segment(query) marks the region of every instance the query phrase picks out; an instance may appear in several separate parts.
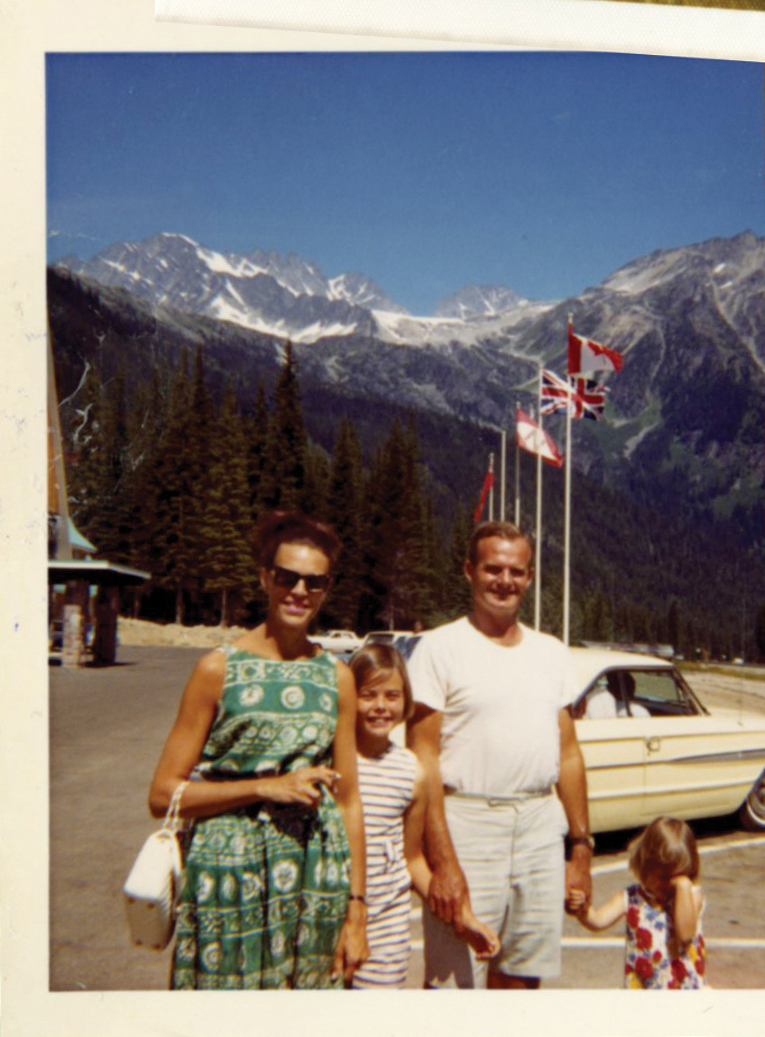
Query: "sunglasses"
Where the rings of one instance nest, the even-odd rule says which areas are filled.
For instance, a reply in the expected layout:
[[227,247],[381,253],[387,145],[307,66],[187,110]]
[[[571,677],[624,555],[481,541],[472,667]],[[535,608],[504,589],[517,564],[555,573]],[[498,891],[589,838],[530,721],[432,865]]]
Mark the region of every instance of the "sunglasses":
[[331,579],[329,574],[305,574],[296,572],[290,569],[275,565],[270,571],[274,582],[278,586],[286,590],[292,590],[302,579],[308,593],[320,593],[326,591]]

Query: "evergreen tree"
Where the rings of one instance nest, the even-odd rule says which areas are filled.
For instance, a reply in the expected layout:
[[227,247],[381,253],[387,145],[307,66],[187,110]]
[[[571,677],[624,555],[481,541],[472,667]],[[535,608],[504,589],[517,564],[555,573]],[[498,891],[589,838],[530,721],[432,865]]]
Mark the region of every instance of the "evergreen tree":
[[186,503],[188,548],[191,561],[189,584],[192,600],[199,602],[203,589],[204,560],[207,553],[209,528],[205,521],[206,500],[212,488],[211,455],[212,431],[216,425],[212,402],[206,383],[201,346],[196,354],[189,415],[186,427],[186,463],[188,474],[188,495]]
[[130,497],[131,462],[129,455],[129,444],[125,374],[123,365],[119,364],[114,378],[108,388],[104,413],[103,430],[105,449],[105,485],[99,513],[98,552],[100,556],[113,562],[126,564],[130,562],[132,553],[130,516],[132,503]]
[[311,445],[306,452],[306,458],[304,482],[300,506],[303,512],[319,521],[325,521],[327,517],[327,498],[330,480],[330,466],[326,452],[319,446]]
[[396,419],[389,438],[377,456],[371,480],[373,496],[371,503],[372,535],[371,549],[373,578],[377,586],[384,623],[392,628],[400,624],[411,624],[421,616],[424,578],[423,504],[417,464],[417,441],[412,427],[405,433]]
[[72,462],[68,467],[68,493],[71,517],[83,534],[92,540],[97,531],[97,518],[104,489],[105,474],[105,445],[103,439],[103,388],[96,367],[90,365],[83,384],[81,404],[77,410],[77,417],[71,426],[69,450]]
[[666,623],[667,631],[667,640],[673,647],[676,652],[680,652],[682,638],[679,606],[677,601],[673,600],[670,605],[668,610]]
[[169,373],[166,367],[161,372],[155,367],[149,384],[138,389],[132,415],[130,439],[130,451],[133,459],[130,486],[131,563],[141,569],[148,570],[151,564],[151,543],[156,517],[154,513],[153,472],[158,460],[160,445],[167,420],[169,388]]
[[273,483],[269,493],[264,495],[263,502],[265,509],[301,510],[303,506],[307,444],[307,437],[305,429],[297,375],[297,368],[293,356],[291,342],[286,343],[283,365],[275,388],[273,414],[270,424],[266,454],[267,459],[266,468],[272,473]]
[[151,509],[154,515],[154,525],[149,556],[153,584],[171,591],[175,598],[175,621],[181,623],[185,616],[184,594],[196,572],[192,546],[191,530],[195,506],[193,499],[196,483],[193,459],[190,454],[191,394],[185,353],[171,387],[168,418],[160,443],[150,482]]
[[202,538],[204,546],[201,570],[204,590],[220,593],[220,625],[228,625],[231,595],[237,593],[241,601],[249,597],[255,578],[256,569],[251,547],[251,516],[247,475],[247,442],[242,420],[238,412],[233,391],[228,385],[221,414],[210,449],[210,470],[209,487],[205,500]]
[[332,591],[324,610],[327,622],[333,626],[357,630],[359,626],[359,612],[364,572],[363,537],[363,476],[361,448],[352,422],[345,417],[340,423],[335,444],[327,497],[327,520],[335,531],[343,547],[337,566]]
[[78,527],[95,545],[98,557],[117,563],[131,562],[129,481],[130,469],[126,392],[124,371],[121,366],[108,386],[102,386],[93,368],[88,373],[83,390],[82,420],[73,430],[73,443],[76,460],[72,466],[70,497],[72,517]]
[[461,502],[458,502],[450,533],[442,602],[442,609],[450,619],[469,613],[472,608],[472,593],[470,585],[465,576],[465,568],[473,525]]
[[423,539],[423,588],[421,602],[421,615],[416,618],[424,628],[431,625],[440,617],[444,588],[445,553],[442,548],[436,524],[434,507],[432,498],[428,495],[424,498],[422,519]]
[[250,515],[254,526],[266,508],[265,502],[271,499],[273,492],[273,474],[267,466],[268,462],[267,454],[269,441],[269,415],[262,381],[257,390],[254,413],[245,423],[248,444],[247,463]]
[[765,662],[765,603],[759,607],[756,616],[754,635],[754,644],[758,661]]

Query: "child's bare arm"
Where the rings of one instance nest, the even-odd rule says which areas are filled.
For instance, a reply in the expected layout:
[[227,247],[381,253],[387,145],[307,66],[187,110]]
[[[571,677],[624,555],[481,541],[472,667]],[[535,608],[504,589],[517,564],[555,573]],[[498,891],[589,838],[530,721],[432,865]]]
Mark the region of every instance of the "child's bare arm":
[[576,917],[581,924],[592,931],[606,930],[626,914],[626,905],[624,891],[620,891],[598,908],[591,906],[587,907],[584,893],[573,889],[568,901],[576,913]]
[[424,825],[427,802],[427,787],[424,770],[418,760],[412,800],[404,815],[404,850],[413,888],[423,900],[427,899],[432,873],[424,854]]
[[695,886],[687,876],[678,876],[670,879],[674,892],[673,916],[675,931],[678,940],[683,944],[689,943],[696,934],[700,914],[703,901],[703,896],[699,887]]

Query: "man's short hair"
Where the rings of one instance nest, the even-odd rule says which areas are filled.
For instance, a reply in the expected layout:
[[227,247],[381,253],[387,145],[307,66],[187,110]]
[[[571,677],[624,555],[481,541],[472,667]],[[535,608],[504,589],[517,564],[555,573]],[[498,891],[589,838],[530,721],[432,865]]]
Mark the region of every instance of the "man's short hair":
[[530,569],[534,567],[535,547],[533,538],[524,532],[513,523],[505,521],[485,521],[477,525],[472,534],[469,546],[468,559],[471,565],[476,566],[478,559],[478,545],[481,540],[491,537],[497,537],[501,539],[510,541],[523,538],[529,546],[530,551],[529,564]]

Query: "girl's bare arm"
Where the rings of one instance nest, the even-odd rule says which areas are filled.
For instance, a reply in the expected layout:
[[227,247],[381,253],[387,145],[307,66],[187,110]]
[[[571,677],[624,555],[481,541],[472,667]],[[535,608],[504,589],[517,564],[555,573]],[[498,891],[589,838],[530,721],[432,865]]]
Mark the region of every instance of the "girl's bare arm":
[[[423,900],[427,900],[432,873],[424,854],[424,825],[427,806],[428,787],[426,773],[418,760],[412,801],[404,816],[404,845],[408,868],[414,889]],[[498,953],[500,946],[499,939],[494,931],[484,925],[473,913],[467,901],[462,907],[458,920],[460,934],[468,941],[480,958],[489,958]]]
[[703,901],[703,895],[699,887],[694,885],[687,876],[678,876],[670,880],[674,891],[673,915],[675,932],[678,940],[683,944],[689,943],[696,934]]
[[425,772],[418,758],[412,800],[404,815],[404,850],[408,868],[414,889],[423,900],[427,899],[432,873],[424,854],[424,828],[427,805],[428,786]]
[[577,891],[573,891],[569,899],[580,923],[587,928],[593,931],[598,931],[609,928],[626,914],[626,900],[624,891],[620,891],[598,908],[591,906],[587,907],[583,892],[581,896],[581,903],[577,903]]

